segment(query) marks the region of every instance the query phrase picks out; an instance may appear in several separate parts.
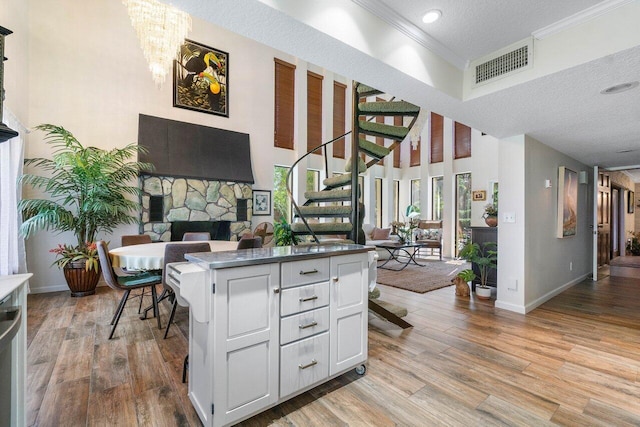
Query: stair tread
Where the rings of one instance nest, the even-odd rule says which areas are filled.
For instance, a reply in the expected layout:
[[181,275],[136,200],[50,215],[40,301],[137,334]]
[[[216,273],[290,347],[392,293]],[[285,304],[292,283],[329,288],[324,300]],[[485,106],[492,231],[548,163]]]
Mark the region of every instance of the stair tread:
[[405,101],[380,101],[376,102],[364,102],[358,104],[358,109],[361,114],[380,115],[401,115],[414,116],[418,114],[420,110],[420,107]]
[[379,90],[369,86],[363,84],[359,84],[357,87],[357,92],[359,96],[370,96],[378,94],[382,94],[383,92]]
[[352,210],[350,206],[336,205],[331,206],[300,206],[299,209],[303,216],[308,217],[316,217],[327,216],[349,216]]
[[329,188],[335,188],[351,184],[351,173],[344,173],[346,174],[337,175],[323,180],[323,185]]
[[317,201],[347,201],[351,199],[351,189],[342,190],[329,190],[321,191],[305,192],[305,196],[308,200]]
[[[346,232],[350,232],[353,228],[350,222],[345,222],[343,223],[339,222],[327,222],[323,223],[309,223],[309,227],[317,234],[342,234]],[[308,234],[308,229],[303,222],[296,222],[291,224],[291,230],[295,233],[301,233]]]
[[373,122],[360,121],[359,125],[361,133],[368,134],[374,136],[378,136],[391,139],[400,140],[400,141],[404,139],[408,133],[410,129],[406,127],[402,126],[396,126]]
[[374,158],[381,159],[385,157],[390,153],[390,149],[386,147],[379,145],[375,143],[362,138],[359,138],[359,149]]

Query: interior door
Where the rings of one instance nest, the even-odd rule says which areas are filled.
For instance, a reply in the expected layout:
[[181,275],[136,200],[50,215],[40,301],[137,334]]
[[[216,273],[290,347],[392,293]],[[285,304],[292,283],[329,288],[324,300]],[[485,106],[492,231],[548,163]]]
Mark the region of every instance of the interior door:
[[597,266],[600,267],[609,263],[611,251],[611,185],[609,175],[605,172],[599,172],[598,175],[597,188],[598,188],[597,201]]
[[612,259],[620,256],[620,245],[619,232],[620,220],[619,222],[620,214],[620,200],[622,192],[619,188],[613,187],[611,189],[611,221],[610,225],[611,239],[611,257]]

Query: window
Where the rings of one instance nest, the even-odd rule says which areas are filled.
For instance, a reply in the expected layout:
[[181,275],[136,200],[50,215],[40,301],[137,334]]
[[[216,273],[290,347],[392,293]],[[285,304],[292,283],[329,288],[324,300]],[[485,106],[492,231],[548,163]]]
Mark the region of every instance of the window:
[[[344,134],[346,130],[346,85],[334,81],[333,112],[333,139]],[[333,157],[344,159],[345,157],[345,139],[343,138],[333,143]]]
[[456,239],[457,243],[456,248],[456,253],[470,240],[471,208],[471,173],[456,174]]
[[[396,169],[401,167],[401,144],[399,144],[394,148],[393,153],[393,165]],[[401,116],[394,116],[394,126],[402,126],[403,124],[403,117]]]
[[290,149],[294,149],[294,123],[295,87],[294,83],[295,79],[295,66],[275,58],[275,113],[274,136],[274,146],[277,147]]
[[320,171],[318,170],[309,169],[307,170],[306,191],[320,191]]
[[431,115],[431,122],[430,145],[430,163],[436,163],[443,162],[443,116],[437,114],[432,112]]
[[273,202],[274,222],[279,222],[283,219],[291,223],[291,205],[288,193],[287,192],[286,177],[290,167],[282,166],[274,166],[274,181]]
[[382,186],[383,186],[381,178],[375,178],[375,209],[376,227],[382,228],[383,220],[382,215],[383,217],[382,206],[383,197]]
[[455,122],[454,135],[454,159],[466,158],[471,157],[471,128],[461,123]]
[[[319,146],[323,143],[322,138],[322,84],[323,76],[317,74],[309,71],[307,73],[307,151],[310,151]],[[313,152],[313,154],[321,155],[323,150],[319,149]]]
[[443,209],[444,205],[443,196],[443,176],[437,177],[432,177],[432,220],[443,220]]
[[416,180],[411,180],[411,194],[410,192],[411,197],[410,201],[412,205],[419,209],[420,207],[420,180],[418,179],[414,179]]
[[399,217],[400,207],[400,182],[399,180],[395,180],[393,181],[394,185],[393,189],[394,207],[394,216],[393,221],[399,221],[400,215]]
[[420,138],[417,143],[417,147],[416,145],[415,148],[413,143],[410,139],[408,140],[411,145],[410,146],[410,166],[420,166],[420,160],[421,142],[421,138]]

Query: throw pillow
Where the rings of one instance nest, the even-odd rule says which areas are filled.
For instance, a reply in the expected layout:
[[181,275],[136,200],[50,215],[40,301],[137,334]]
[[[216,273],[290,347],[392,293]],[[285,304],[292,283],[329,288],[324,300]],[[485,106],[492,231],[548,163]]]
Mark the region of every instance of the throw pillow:
[[388,240],[390,235],[390,228],[375,228],[372,233],[372,240]]

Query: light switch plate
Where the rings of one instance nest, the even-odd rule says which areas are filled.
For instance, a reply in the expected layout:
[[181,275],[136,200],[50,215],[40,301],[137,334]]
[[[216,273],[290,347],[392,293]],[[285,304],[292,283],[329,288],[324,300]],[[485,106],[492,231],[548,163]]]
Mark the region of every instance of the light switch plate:
[[503,222],[506,223],[515,223],[516,221],[516,216],[514,212],[504,212],[503,215]]

